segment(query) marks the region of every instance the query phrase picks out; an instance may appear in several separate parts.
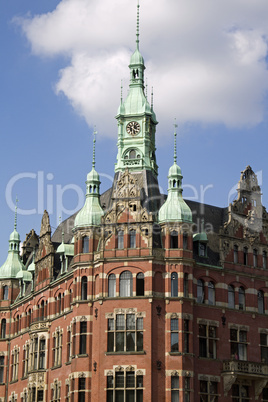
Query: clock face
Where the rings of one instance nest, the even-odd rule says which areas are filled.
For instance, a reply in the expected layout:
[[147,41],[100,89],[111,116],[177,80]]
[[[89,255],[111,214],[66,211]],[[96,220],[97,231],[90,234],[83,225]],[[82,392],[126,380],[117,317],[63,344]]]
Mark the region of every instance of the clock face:
[[138,122],[132,121],[133,122],[129,122],[126,128],[126,129],[128,133],[129,134],[133,136],[137,135],[140,131],[140,124]]

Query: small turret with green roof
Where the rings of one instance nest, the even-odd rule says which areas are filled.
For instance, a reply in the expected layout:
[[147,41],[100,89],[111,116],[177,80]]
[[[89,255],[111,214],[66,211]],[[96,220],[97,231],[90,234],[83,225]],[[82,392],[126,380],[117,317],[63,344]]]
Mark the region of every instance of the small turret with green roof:
[[100,197],[100,183],[99,176],[95,169],[95,150],[96,136],[97,132],[94,129],[93,152],[92,171],[88,173],[86,183],[86,200],[84,205],[77,215],[75,219],[74,228],[86,227],[91,226],[96,226],[100,225],[102,216],[105,215],[100,205],[99,199]]
[[5,262],[0,268],[0,279],[15,279],[19,271],[26,269],[23,264],[20,257],[20,236],[17,230],[17,204],[18,200],[16,200],[15,215],[14,230],[11,234],[9,240],[9,247],[8,254],[7,258]]
[[177,161],[176,138],[177,134],[176,129],[177,125],[175,122],[174,141],[174,164],[170,167],[168,175],[168,196],[165,202],[162,206],[159,211],[159,223],[172,222],[183,222],[192,223],[192,215],[191,211],[189,207],[183,199],[182,194],[182,178],[183,178],[180,167],[177,165]]

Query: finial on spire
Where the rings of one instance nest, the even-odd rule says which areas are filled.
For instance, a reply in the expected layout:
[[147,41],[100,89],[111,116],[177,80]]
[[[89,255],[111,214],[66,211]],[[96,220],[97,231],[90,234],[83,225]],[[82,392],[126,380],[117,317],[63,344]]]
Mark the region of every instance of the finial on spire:
[[176,140],[177,134],[177,130],[176,130],[178,126],[176,122],[176,117],[174,120],[174,162],[176,165],[177,161],[177,147]]
[[121,78],[121,106],[123,102],[123,81]]
[[146,77],[146,100],[148,96],[148,80]]
[[95,166],[95,150],[96,136],[97,132],[96,130],[96,126],[94,126],[94,130],[93,134],[94,138],[93,139],[93,154],[92,167],[94,170]]
[[151,97],[151,109],[153,112],[153,94],[154,96],[153,92],[153,88],[152,86]]
[[139,4],[139,0],[137,0],[137,31],[136,35],[137,39],[136,40],[137,48],[139,51],[139,10],[140,6]]
[[14,226],[14,230],[17,230],[17,215],[18,201],[19,201],[16,195],[16,200],[15,213]]

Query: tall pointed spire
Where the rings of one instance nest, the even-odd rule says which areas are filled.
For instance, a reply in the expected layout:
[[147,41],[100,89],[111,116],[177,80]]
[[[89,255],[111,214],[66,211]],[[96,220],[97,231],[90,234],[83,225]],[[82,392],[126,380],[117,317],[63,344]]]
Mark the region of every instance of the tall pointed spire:
[[139,0],[137,0],[137,24],[136,39],[136,47],[138,51],[139,49],[139,10],[140,6],[139,4]]
[[176,165],[177,161],[177,145],[176,141],[177,133],[177,128],[178,126],[176,122],[176,118],[175,117],[174,124],[174,162]]
[[93,139],[93,155],[92,164],[92,168],[95,169],[95,152],[96,136],[97,132],[96,130],[96,126],[94,126]]
[[15,212],[14,227],[15,232],[17,229],[17,213],[18,203],[18,199],[16,195],[16,201]]

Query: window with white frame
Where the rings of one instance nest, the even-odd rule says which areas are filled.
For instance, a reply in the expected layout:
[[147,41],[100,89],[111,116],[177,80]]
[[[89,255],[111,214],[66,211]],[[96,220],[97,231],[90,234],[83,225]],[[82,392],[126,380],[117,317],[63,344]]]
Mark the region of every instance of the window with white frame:
[[119,371],[114,374],[107,376],[107,395],[106,402],[143,402],[143,375],[137,373],[136,375],[134,371]]
[[230,336],[231,356],[232,356],[237,360],[243,360],[243,361],[247,360],[247,331],[240,329],[231,328],[230,331]]
[[110,274],[108,277],[108,297],[115,297],[116,295],[116,275],[114,274]]
[[137,317],[136,314],[116,314],[114,318],[108,318],[108,337],[107,348],[108,352],[136,352],[143,351],[143,317]]
[[119,283],[119,291],[120,297],[131,297],[133,294],[133,280],[132,273],[129,271],[124,271],[120,274]]
[[18,380],[18,376],[19,358],[19,350],[20,349],[16,348],[12,351],[11,364],[11,381],[16,381]]
[[61,400],[61,388],[60,383],[56,380],[55,380],[52,386],[52,402],[60,402]]
[[71,359],[71,329],[68,328],[67,333],[67,350],[66,348],[67,352],[67,361],[68,363]]
[[27,376],[29,371],[30,357],[30,344],[28,343],[27,342],[24,348],[24,352],[23,367],[23,376],[25,377]]
[[35,336],[32,340],[31,345],[31,366],[33,370],[45,369],[45,364],[46,344],[46,338],[42,337]]
[[215,359],[216,357],[217,338],[216,337],[216,326],[209,325],[203,324],[199,324],[199,355],[200,357],[211,358]]
[[200,402],[218,402],[218,395],[219,397],[218,390],[218,383],[214,381],[207,381],[201,380],[200,383]]
[[53,358],[53,366],[56,367],[60,366],[62,361],[62,332],[60,331],[56,331],[53,335],[53,344],[52,348]]
[[178,352],[179,350],[179,331],[178,322],[178,318],[171,318],[170,322],[171,344],[171,352]]

